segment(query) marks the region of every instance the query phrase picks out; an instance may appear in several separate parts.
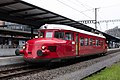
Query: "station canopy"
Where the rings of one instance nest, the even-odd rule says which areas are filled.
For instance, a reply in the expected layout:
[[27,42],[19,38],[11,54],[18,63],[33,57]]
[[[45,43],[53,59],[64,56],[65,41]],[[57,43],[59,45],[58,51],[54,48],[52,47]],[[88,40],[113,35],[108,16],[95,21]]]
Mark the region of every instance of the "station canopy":
[[34,5],[21,0],[0,0],[0,20],[2,20],[16,23],[28,25],[35,27],[33,28],[38,28],[42,25],[47,24],[61,24],[70,26],[81,29],[85,30],[90,31],[93,29],[94,31],[94,29],[90,27],[80,23],[76,21],[65,17],[60,15],[44,9],[36,6]]
[[[95,30],[95,29],[80,23],[76,21],[60,15],[44,9],[34,5],[21,0],[0,0],[0,20],[16,23],[21,24],[28,25],[32,27],[37,29],[40,28],[41,25],[48,24],[61,24],[71,26],[76,28],[81,29],[88,31],[95,31]],[[107,33],[102,33],[108,38],[106,39],[111,39],[111,36],[106,34]],[[97,31],[99,32],[101,31],[96,30]]]

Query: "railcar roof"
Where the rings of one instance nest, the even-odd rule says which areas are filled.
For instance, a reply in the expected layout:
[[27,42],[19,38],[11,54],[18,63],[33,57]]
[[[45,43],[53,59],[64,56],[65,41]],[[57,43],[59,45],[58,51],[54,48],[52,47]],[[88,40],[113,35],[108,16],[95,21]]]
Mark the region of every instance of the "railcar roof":
[[46,24],[42,26],[41,25],[40,30],[43,29],[60,29],[73,31],[86,34],[99,37],[104,38],[106,38],[101,34],[97,34],[90,32],[85,31],[83,30],[77,29],[73,27],[65,25],[53,24]]

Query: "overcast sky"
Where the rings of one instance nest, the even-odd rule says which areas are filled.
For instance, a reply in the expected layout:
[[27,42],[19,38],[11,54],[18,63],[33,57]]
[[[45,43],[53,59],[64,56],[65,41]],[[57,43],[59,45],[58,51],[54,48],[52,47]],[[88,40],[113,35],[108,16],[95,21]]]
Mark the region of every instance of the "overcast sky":
[[[98,8],[97,13],[98,13],[97,15],[98,21],[103,20],[111,20],[120,19],[120,0],[22,0],[25,1],[29,3],[33,4],[37,6],[48,10],[61,15],[72,19],[77,21],[82,20],[94,20],[95,18],[95,12],[94,8]],[[112,22],[108,23],[102,23],[98,24],[98,29],[102,31],[105,31],[106,29],[110,29],[114,27],[119,26],[120,28],[120,22]],[[86,25],[90,25],[89,26],[94,28],[94,24],[88,24]]]

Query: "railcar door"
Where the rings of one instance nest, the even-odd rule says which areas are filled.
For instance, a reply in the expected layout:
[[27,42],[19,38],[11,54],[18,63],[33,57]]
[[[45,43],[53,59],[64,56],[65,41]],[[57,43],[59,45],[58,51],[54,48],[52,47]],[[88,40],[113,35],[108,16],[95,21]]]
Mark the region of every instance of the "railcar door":
[[71,32],[67,32],[66,30],[65,34],[65,38],[66,42],[65,47],[66,45],[65,50],[65,56],[73,56],[74,51],[73,46],[74,45],[76,44],[74,42],[72,45],[73,39],[73,33]]
[[79,37],[78,39],[78,34],[76,34],[76,40],[75,38],[76,44],[76,56],[79,55],[79,39],[78,41]]

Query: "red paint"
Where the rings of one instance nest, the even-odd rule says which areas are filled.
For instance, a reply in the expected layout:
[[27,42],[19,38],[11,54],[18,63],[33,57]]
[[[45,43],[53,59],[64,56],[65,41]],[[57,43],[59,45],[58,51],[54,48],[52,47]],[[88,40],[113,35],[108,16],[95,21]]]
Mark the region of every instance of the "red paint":
[[[95,54],[100,53],[107,52],[107,45],[105,41],[106,41],[105,38],[95,37],[97,36],[92,36],[85,34],[72,31],[66,30],[60,30],[54,29],[50,30],[44,29],[46,30],[42,30],[40,31],[44,32],[44,38],[40,38],[29,40],[27,41],[25,46],[27,47],[25,49],[20,51],[20,53],[24,53],[24,58],[27,59],[37,59],[35,60],[40,59],[40,60],[44,59],[51,59],[58,58],[73,57],[78,56],[91,54]],[[101,42],[100,44],[99,42],[100,45],[98,46],[94,45],[90,46],[91,45],[87,46],[80,46],[80,37],[88,38],[89,39],[91,38],[96,40],[97,39],[103,42],[101,46]],[[56,31],[63,31],[64,33],[67,32],[71,32],[74,36],[73,35],[73,40],[66,40],[55,38],[54,37],[54,32]],[[78,55],[76,55],[76,34],[78,34],[78,42],[79,40],[78,47],[79,45]],[[53,38],[46,38],[45,36],[47,31],[53,32],[52,37]],[[38,56],[37,53],[38,50],[41,50],[43,54],[42,56]],[[45,50],[42,50],[41,47],[44,46],[46,47]],[[49,48],[54,49],[56,49],[55,51],[53,50],[53,52],[50,51]],[[94,42],[96,41],[92,42],[94,44],[97,42]]]

